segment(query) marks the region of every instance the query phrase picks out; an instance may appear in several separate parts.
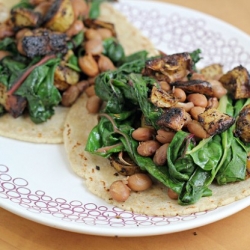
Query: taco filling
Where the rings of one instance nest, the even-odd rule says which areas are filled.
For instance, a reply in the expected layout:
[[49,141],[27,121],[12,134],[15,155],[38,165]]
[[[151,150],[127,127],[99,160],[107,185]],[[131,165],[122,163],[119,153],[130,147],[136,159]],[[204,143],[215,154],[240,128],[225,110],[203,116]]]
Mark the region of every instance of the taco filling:
[[104,103],[98,115],[91,114],[82,108],[86,103],[86,96],[82,96],[71,109],[66,120],[64,135],[65,145],[71,165],[77,174],[83,177],[89,190],[109,203],[121,208],[150,215],[161,215],[168,216],[186,214],[215,208],[245,197],[250,194],[249,166],[250,139],[249,133],[250,83],[249,72],[241,65],[225,73],[222,66],[218,64],[210,65],[198,71],[196,65],[200,58],[200,49],[193,52],[187,52],[170,55],[163,55],[144,59],[137,59],[124,64],[115,70],[104,72],[97,77],[95,83],[95,92]]
[[71,106],[84,91],[93,92],[93,83],[97,75],[107,70],[115,69],[126,60],[126,54],[132,54],[137,48],[126,47],[126,35],[122,34],[122,26],[116,26],[119,21],[119,16],[112,6],[102,1],[64,0],[28,1],[13,1],[9,15],[6,19],[1,21],[0,30],[0,135],[20,140],[43,143],[63,143],[62,135],[65,118]]

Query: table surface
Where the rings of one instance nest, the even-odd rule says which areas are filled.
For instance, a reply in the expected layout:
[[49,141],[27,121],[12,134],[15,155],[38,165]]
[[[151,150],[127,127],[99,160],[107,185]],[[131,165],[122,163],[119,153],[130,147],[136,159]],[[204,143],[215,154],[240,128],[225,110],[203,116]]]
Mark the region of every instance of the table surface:
[[[180,250],[207,249],[227,250],[234,249],[249,249],[249,229],[250,207],[249,207],[229,217],[205,226],[177,233],[149,237],[123,238],[116,238],[87,235],[69,232],[49,227],[27,220],[0,208],[0,249],[15,250],[23,249],[28,250],[55,249],[92,249],[90,250],[101,249],[133,249],[137,250],[154,249],[176,249]],[[212,0],[208,1],[194,0],[161,0],[161,2],[166,2],[180,5],[195,9],[219,18],[229,23],[250,34],[250,0]],[[9,3],[14,0],[0,0],[0,2]]]

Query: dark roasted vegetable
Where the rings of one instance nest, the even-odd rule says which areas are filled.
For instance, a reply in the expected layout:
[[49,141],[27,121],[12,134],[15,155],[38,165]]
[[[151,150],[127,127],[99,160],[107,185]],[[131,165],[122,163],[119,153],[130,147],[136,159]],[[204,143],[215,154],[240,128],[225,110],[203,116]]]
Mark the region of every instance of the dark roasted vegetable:
[[22,38],[21,45],[22,43],[22,49],[25,55],[32,58],[32,57],[50,54],[53,53],[66,53],[68,49],[67,46],[66,35],[62,33],[53,32],[46,29],[40,28],[38,29],[33,30],[35,31],[30,32]]
[[199,115],[198,116],[198,120],[199,122],[205,130],[210,136],[214,135],[219,134],[228,129],[232,126],[235,121],[236,120],[232,117],[219,111],[218,109],[214,108],[209,108]]
[[188,115],[184,108],[172,107],[168,109],[158,118],[157,125],[159,125],[161,127],[169,128],[173,130],[178,131],[182,129],[184,125],[188,118]]
[[151,76],[157,79],[158,80],[164,80],[168,82],[168,83],[172,83],[180,80],[188,75],[192,70],[192,66],[193,66],[191,57],[189,53],[180,53],[178,54],[168,55],[160,57],[147,60],[144,73],[143,74],[147,76]]
[[52,2],[52,4],[43,20],[46,24],[45,23],[45,27],[53,31],[64,32],[66,32],[74,22],[74,13],[72,5],[71,0],[56,0]]
[[214,96],[214,94],[211,83],[206,81],[198,80],[190,80],[188,81],[177,81],[171,84],[172,86],[183,89],[185,92],[190,93],[198,93],[203,94],[207,96]]
[[23,8],[16,8],[11,11],[11,19],[16,30],[17,29],[21,29],[26,27],[31,28],[37,27],[41,24],[42,18],[41,14],[37,12],[35,12],[31,9]]
[[219,80],[228,91],[228,92],[232,97],[234,99],[238,99],[249,98],[250,96],[250,78],[249,73],[246,68],[240,65],[229,71],[220,78]]
[[119,154],[113,154],[109,159],[112,166],[116,169],[117,173],[127,176],[133,175],[133,174],[141,172],[140,167],[135,164],[130,158],[128,155],[121,151]]
[[250,104],[247,104],[240,112],[238,118],[236,122],[236,127],[234,133],[236,137],[240,137],[240,139],[244,141],[249,143],[250,141]]

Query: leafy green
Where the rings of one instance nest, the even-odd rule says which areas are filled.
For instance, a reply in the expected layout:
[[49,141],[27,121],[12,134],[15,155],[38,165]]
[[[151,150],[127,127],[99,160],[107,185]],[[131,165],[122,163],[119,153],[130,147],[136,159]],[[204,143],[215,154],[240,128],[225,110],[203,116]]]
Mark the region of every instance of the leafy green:
[[[14,94],[19,95],[27,99],[28,103],[29,114],[32,121],[36,123],[40,123],[45,121],[49,118],[54,114],[54,106],[58,105],[61,99],[60,93],[54,85],[54,71],[59,62],[59,59],[51,59],[42,65],[35,68],[28,77],[24,80],[22,84]],[[12,57],[6,57],[1,61],[0,66],[0,82],[10,89],[15,83],[29,68],[40,60],[40,57],[35,58],[28,64],[14,60]]]
[[118,42],[116,38],[112,37],[110,38],[108,38],[103,41],[103,48],[104,46],[103,54],[109,58],[115,65],[117,65],[122,62],[125,58],[125,53],[122,45]]
[[35,123],[40,123],[45,121],[51,117],[54,113],[54,107],[58,105],[61,100],[61,96],[59,91],[54,85],[54,73],[55,69],[58,64],[58,59],[53,59],[40,66],[36,67],[26,79],[21,86],[15,93],[16,94],[22,96],[26,98],[28,102],[28,107],[31,120]]

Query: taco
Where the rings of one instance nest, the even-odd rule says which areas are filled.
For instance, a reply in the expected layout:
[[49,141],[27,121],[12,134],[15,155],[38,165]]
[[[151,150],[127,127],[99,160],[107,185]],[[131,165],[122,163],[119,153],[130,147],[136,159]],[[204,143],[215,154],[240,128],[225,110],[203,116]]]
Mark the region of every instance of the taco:
[[[40,91],[42,95],[55,96],[42,102],[41,108],[37,105],[40,101],[35,104],[32,96],[28,97],[34,103],[29,105],[29,110],[34,109],[32,112],[38,115],[34,118],[30,119],[30,114],[26,114],[23,108],[12,110],[12,114],[3,112],[3,107],[0,106],[0,136],[26,141],[40,143],[63,143],[63,129],[66,116],[70,108],[69,104],[64,107],[59,105],[64,91],[68,90],[71,83],[62,83],[67,77],[67,72],[73,72],[73,84],[77,83],[80,79],[85,81],[87,77],[91,77],[84,73],[79,68],[79,63],[77,63],[76,50],[74,50],[74,56],[70,57],[70,61],[59,63],[59,67],[63,67],[65,63],[70,64],[71,67],[66,73],[62,71],[57,74],[58,85],[56,90],[51,91],[52,86],[48,87],[48,92]],[[6,44],[3,37],[2,42],[11,48],[15,41],[11,44],[10,40],[16,32],[15,29],[19,30],[25,30],[27,26],[32,27],[33,34],[25,35],[26,43],[32,45],[30,37],[39,37],[43,40],[44,30],[39,29],[40,26],[50,29],[51,35],[48,36],[51,40],[50,49],[56,41],[55,52],[66,54],[65,57],[68,57],[69,48],[64,47],[70,43],[68,39],[60,35],[68,32],[70,25],[74,20],[71,15],[72,10],[67,12],[67,16],[62,17],[60,13],[63,9],[62,5],[68,6],[70,2],[69,0],[44,1],[44,3],[40,1],[24,1],[16,5],[19,1],[14,0],[7,3],[9,8],[15,5],[11,12],[11,19],[8,19],[3,25],[10,27],[10,33],[6,38]],[[121,44],[120,49],[124,54],[123,49],[127,55],[144,48],[148,45],[148,41],[141,36],[140,46],[133,46],[133,38],[136,42],[138,35],[129,36],[134,32],[136,34],[133,28],[130,32],[123,32],[131,27],[123,23],[124,18],[107,3],[101,4],[101,11],[99,19],[103,22],[95,23],[96,18],[90,19],[86,18],[84,21],[85,28],[93,29],[106,27],[116,31],[115,35]],[[31,46],[25,47],[23,41],[23,49],[30,60],[26,60],[28,64],[38,53],[42,53],[40,47],[36,50],[35,46]],[[72,40],[71,47],[81,43],[83,36],[81,31],[76,35],[72,36]],[[24,89],[19,91],[25,98],[16,100],[19,104],[24,106],[27,91]],[[45,10],[46,4],[55,3],[48,9],[41,20],[41,10]],[[0,85],[0,104],[4,103],[4,95],[1,97],[2,85]],[[52,66],[58,63],[54,57],[49,62]],[[88,83],[84,84],[82,91],[87,88]],[[152,45],[150,49],[153,54],[155,50]],[[128,36],[132,43],[127,45]],[[45,105],[49,106],[47,110],[43,110]],[[30,11],[34,9],[33,3],[37,12]],[[113,40],[108,43],[115,43],[117,40]],[[53,18],[48,18],[49,15],[55,17]],[[96,60],[99,55],[94,55]],[[37,7],[41,3],[42,8]],[[44,79],[46,74],[42,72]],[[52,42],[51,36],[55,38]],[[5,49],[0,46],[2,51]],[[118,61],[113,62],[115,65]],[[56,13],[51,13],[54,12],[59,9]]]
[[[114,206],[137,213],[158,216],[169,216],[184,215],[209,210],[226,205],[250,195],[250,179],[246,164],[250,150],[249,145],[249,132],[246,136],[245,124],[250,124],[248,117],[250,91],[241,87],[249,85],[249,75],[246,69],[241,66],[221,75],[221,70],[211,75],[212,68],[218,70],[219,65],[211,65],[211,67],[202,69],[203,75],[198,72],[194,64],[198,50],[194,53],[182,53],[151,58],[147,60],[142,71],[128,73],[128,68],[121,67],[115,71],[104,73],[98,76],[95,87],[98,94],[106,103],[99,116],[91,114],[84,108],[88,98],[83,94],[70,110],[66,119],[64,134],[64,143],[70,164],[76,174],[82,177],[86,186],[91,192]],[[135,174],[125,176],[113,164],[114,157],[119,152],[126,152],[134,164],[140,167],[141,172],[150,176],[152,183],[151,187],[143,191],[131,191],[129,196],[120,201],[111,194],[110,190],[113,183],[119,181],[128,186],[129,180]],[[141,127],[154,129],[153,141],[161,141],[157,130],[175,132],[167,148],[164,163],[155,162],[153,156],[143,155],[139,153],[138,149],[146,140],[136,140],[132,133]],[[192,113],[183,108],[198,100],[197,94],[207,96],[207,101],[199,115],[195,118]],[[187,93],[187,100],[180,102],[180,96],[174,96],[175,89],[181,89]],[[163,90],[160,83],[165,80],[170,84],[171,89],[167,91]],[[172,198],[169,194],[169,189],[175,192],[177,200]],[[243,76],[244,81],[237,81],[239,73]],[[238,131],[242,132],[241,141]],[[126,74],[123,79],[121,72]],[[232,89],[232,83],[237,85]],[[172,119],[179,115],[177,120]],[[219,103],[215,104],[216,99]]]
[[122,209],[131,211],[142,214],[162,216],[172,216],[189,214],[201,211],[211,210],[234,202],[250,195],[250,179],[240,182],[219,186],[215,184],[209,185],[213,196],[204,197],[194,204],[183,206],[179,205],[177,201],[170,198],[167,193],[168,188],[159,182],[155,182],[151,188],[142,192],[132,192],[129,198],[124,202],[118,202],[112,199],[109,192],[109,188],[114,181],[126,179],[121,175],[117,175],[116,169],[112,167],[109,160],[99,156],[95,155],[84,150],[90,133],[93,127],[97,125],[98,121],[97,115],[90,114],[83,108],[86,104],[87,97],[84,94],[71,109],[68,114],[65,125],[64,136],[64,143],[70,164],[75,173],[84,179],[84,183],[89,191],[109,203]]

